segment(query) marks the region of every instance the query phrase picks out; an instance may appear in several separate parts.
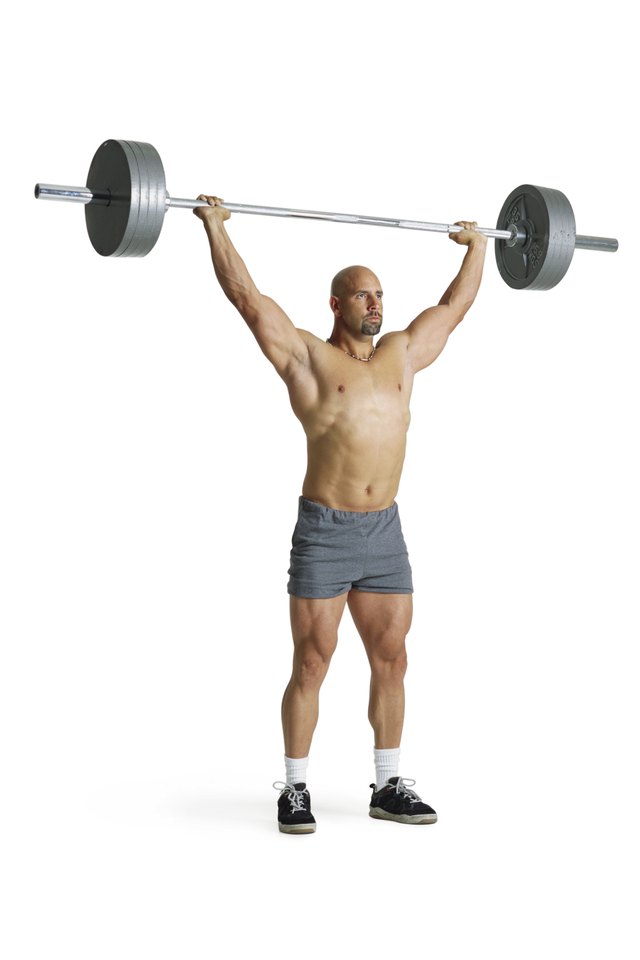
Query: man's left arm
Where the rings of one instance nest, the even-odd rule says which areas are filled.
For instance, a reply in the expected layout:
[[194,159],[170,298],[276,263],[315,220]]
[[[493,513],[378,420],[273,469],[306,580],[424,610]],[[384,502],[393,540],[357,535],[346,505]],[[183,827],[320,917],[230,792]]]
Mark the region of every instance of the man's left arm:
[[463,221],[458,223],[465,229],[449,235],[453,241],[468,248],[459,272],[442,297],[438,305],[427,309],[418,315],[406,330],[408,337],[408,358],[414,372],[424,369],[438,357],[444,348],[451,333],[463,318],[475,300],[481,281],[486,251],[487,240],[486,236],[475,231],[475,223]]

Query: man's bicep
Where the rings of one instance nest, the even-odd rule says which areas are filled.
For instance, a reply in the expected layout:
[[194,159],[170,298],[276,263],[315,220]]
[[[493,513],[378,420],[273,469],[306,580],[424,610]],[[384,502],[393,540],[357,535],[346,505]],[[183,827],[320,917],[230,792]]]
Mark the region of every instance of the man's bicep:
[[423,310],[406,329],[409,338],[408,349],[409,361],[415,373],[423,369],[432,363],[440,354],[443,350],[450,334],[460,321],[462,317],[447,304],[441,304]]

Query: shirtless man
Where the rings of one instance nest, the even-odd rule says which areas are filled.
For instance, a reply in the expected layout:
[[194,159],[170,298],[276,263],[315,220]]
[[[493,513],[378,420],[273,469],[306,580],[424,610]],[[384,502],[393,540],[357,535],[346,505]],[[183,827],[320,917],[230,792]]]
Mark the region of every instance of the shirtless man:
[[308,462],[292,544],[289,586],[291,622],[294,648],[292,674],[282,702],[286,783],[277,783],[279,831],[294,834],[315,832],[306,775],[309,751],[318,716],[319,691],[337,644],[338,626],[347,604],[364,645],[371,668],[369,719],[373,729],[376,778],[369,810],[371,817],[406,823],[434,823],[438,816],[397,773],[404,714],[405,639],[412,621],[412,587],[411,570],[395,501],[403,466],[410,415],[409,405],[414,375],[432,363],[444,349],[448,338],[473,303],[480,285],[487,238],[474,230],[476,223],[460,222],[464,229],[449,236],[467,249],[461,268],[438,304],[421,312],[405,330],[385,334],[374,347],[373,340],[382,326],[383,311],[381,282],[368,268],[354,265],[339,272],[332,282],[330,302],[335,324],[328,341],[296,327],[279,306],[258,290],[223,226],[230,214],[216,197],[200,196],[210,205],[194,208],[194,214],[204,222],[217,280],[288,388],[291,405],[307,436]]

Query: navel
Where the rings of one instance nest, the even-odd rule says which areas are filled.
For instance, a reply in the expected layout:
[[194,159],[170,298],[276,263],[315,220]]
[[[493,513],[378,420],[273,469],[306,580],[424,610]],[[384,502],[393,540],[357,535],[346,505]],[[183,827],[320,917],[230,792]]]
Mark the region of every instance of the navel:
[[344,393],[345,391],[345,386],[341,384],[339,385],[338,386],[338,392]]
[[400,383],[398,383],[398,390],[401,391],[402,389],[402,387]]
[[371,486],[368,485],[365,489],[365,493],[368,495],[370,495],[372,491],[372,490]]

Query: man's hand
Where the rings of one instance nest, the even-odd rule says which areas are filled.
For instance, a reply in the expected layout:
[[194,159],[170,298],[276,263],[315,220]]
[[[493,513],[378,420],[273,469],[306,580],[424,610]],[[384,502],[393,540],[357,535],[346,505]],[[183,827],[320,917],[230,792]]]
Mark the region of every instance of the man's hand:
[[477,222],[459,221],[455,224],[464,228],[463,230],[449,234],[449,238],[459,244],[470,246],[471,243],[483,242],[486,246],[487,238],[484,234],[476,232]]
[[200,194],[198,199],[202,201],[206,201],[209,206],[201,206],[193,208],[193,212],[197,217],[205,222],[212,221],[217,221],[221,223],[229,219],[231,215],[230,211],[220,206],[224,201],[218,197],[205,195]]

